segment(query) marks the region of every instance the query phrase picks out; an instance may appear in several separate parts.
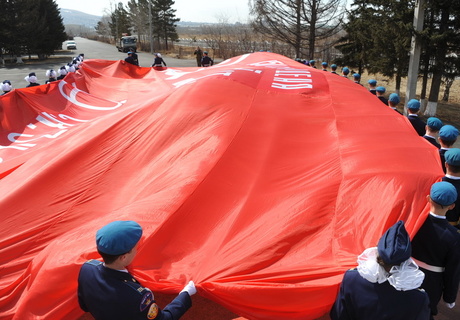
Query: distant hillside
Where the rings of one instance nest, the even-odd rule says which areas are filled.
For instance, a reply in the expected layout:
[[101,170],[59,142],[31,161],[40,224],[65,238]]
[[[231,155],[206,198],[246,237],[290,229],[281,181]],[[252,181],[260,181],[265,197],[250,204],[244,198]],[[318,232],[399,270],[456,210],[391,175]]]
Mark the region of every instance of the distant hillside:
[[[96,16],[79,11],[75,10],[67,9],[61,9],[61,16],[64,21],[64,25],[73,27],[78,26],[84,26],[88,28],[95,28],[102,17],[100,16]],[[212,25],[212,23],[204,22],[180,21],[176,23],[178,27],[200,27],[204,25]]]
[[96,27],[98,22],[101,20],[101,16],[98,16],[84,13],[79,11],[68,9],[60,9],[61,16],[63,20],[64,25],[82,25],[89,28],[94,28]]
[[[83,25],[90,28],[95,28],[102,17],[94,15],[87,14],[76,10],[66,9],[60,9],[61,15],[63,19],[64,25]],[[176,26],[183,27],[199,27],[203,25],[213,24],[212,23],[184,21],[179,21]]]
[[211,25],[214,23],[202,22],[198,22],[184,21],[180,21],[175,24],[179,27],[200,27],[204,25]]

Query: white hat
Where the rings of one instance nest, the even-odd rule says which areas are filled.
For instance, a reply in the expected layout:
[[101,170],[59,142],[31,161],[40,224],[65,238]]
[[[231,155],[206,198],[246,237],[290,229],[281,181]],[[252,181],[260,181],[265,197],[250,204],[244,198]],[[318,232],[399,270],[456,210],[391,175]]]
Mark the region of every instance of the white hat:
[[54,69],[50,69],[46,71],[46,76],[51,78],[55,78],[57,76],[56,71],[52,70]]
[[67,73],[66,66],[62,66],[58,71],[58,74],[61,75],[66,75]]
[[74,65],[70,63],[67,65],[66,64],[66,68],[67,72],[75,72],[76,70]]
[[26,81],[31,83],[35,83],[37,82],[37,78],[35,73],[34,72],[30,72],[32,73],[29,73],[29,75],[25,77],[25,79]]
[[2,91],[4,92],[8,92],[12,90],[12,86],[11,84],[7,82],[4,82],[0,84],[1,86]]

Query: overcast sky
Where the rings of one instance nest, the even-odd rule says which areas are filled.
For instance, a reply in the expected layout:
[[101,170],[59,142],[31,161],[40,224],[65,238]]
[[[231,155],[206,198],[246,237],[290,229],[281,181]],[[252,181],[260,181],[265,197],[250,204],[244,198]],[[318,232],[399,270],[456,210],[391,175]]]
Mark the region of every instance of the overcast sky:
[[[175,5],[172,7],[177,10],[175,15],[183,21],[204,22],[218,22],[224,20],[230,22],[246,22],[248,17],[248,0],[202,0],[198,1],[188,0],[175,0]],[[59,8],[77,10],[89,14],[101,16],[111,7],[113,8],[115,3],[121,2],[125,4],[129,1],[127,0],[55,0]]]

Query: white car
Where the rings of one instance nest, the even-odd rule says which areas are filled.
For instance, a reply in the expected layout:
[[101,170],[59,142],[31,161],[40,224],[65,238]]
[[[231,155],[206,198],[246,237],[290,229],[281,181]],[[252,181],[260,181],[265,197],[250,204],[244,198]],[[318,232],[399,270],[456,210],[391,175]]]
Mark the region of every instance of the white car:
[[74,41],[67,41],[66,47],[68,50],[71,49],[75,49],[75,50],[77,49],[76,42]]

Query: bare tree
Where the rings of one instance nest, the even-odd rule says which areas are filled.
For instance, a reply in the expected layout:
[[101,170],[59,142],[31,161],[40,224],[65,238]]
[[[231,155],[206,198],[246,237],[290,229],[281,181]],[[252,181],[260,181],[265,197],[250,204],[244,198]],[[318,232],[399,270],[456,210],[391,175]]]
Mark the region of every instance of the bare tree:
[[250,40],[247,31],[247,26],[240,24],[233,24],[229,23],[229,19],[226,15],[222,14],[217,16],[219,23],[211,24],[201,26],[202,33],[208,37],[205,40],[208,47],[212,48],[214,54],[218,53],[219,56],[225,59],[238,55],[248,47],[247,42]]
[[300,58],[302,54],[302,47],[308,47],[307,58],[315,58],[316,46],[317,41],[323,40],[331,37],[340,31],[343,17],[345,12],[344,6],[345,0],[249,0],[250,11],[252,16],[251,24],[256,31],[275,40],[286,43],[294,48],[296,57]]
[[105,14],[98,23],[96,27],[96,31],[99,36],[102,37],[103,42],[110,42],[111,36],[111,30],[109,24],[111,20],[110,16]]
[[141,47],[146,42],[148,34],[148,2],[145,0],[140,0],[138,1],[134,0],[130,0],[127,5],[129,9],[130,16],[130,20],[134,29],[133,31],[137,34],[137,38],[139,39]]
[[451,88],[455,80],[460,74],[460,59],[458,55],[454,53],[451,53],[447,55],[444,68],[445,70],[443,76],[443,81],[441,81],[445,84],[444,93],[442,99],[442,101],[448,102]]

